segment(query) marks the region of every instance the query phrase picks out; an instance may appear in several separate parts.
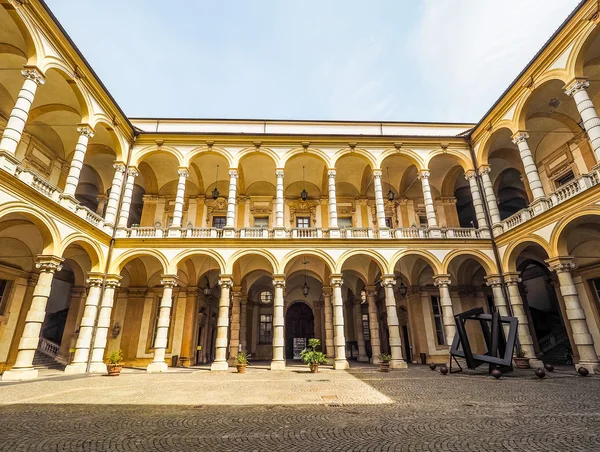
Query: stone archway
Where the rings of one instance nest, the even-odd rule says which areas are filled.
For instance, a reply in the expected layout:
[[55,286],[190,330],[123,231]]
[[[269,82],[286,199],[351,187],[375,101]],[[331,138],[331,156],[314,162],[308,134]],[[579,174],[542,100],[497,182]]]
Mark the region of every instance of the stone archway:
[[286,359],[299,359],[298,352],[308,344],[308,340],[315,337],[314,330],[314,316],[311,307],[307,304],[301,301],[296,301],[291,304],[287,310],[285,321],[286,331]]

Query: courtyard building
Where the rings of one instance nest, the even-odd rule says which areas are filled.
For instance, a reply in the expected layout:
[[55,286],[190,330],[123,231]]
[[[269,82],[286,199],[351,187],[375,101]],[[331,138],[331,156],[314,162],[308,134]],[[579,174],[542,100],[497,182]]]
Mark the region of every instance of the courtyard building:
[[[226,370],[240,350],[282,371],[311,338],[319,338],[334,369],[347,369],[351,361],[377,364],[380,353],[392,355],[391,368],[402,369],[413,363],[446,363],[455,333],[454,315],[475,307],[517,317],[519,345],[532,362],[564,363],[570,349],[574,364],[600,373],[600,117],[600,18],[598,1],[583,1],[477,124],[382,122],[127,118],[42,0],[4,0],[0,2],[0,264],[0,369],[2,381],[35,379],[39,366],[61,364],[66,374],[106,372],[105,358],[121,348],[125,365],[160,373],[175,365],[209,365],[213,371]],[[482,351],[485,344],[476,338],[471,346]]]

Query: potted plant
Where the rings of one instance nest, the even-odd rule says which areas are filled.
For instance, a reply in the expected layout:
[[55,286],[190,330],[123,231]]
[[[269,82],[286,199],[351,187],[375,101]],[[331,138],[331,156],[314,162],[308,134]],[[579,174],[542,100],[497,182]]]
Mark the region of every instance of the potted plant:
[[385,372],[389,372],[390,368],[390,364],[392,357],[391,355],[383,353],[379,355],[379,363],[380,371]]
[[517,368],[522,369],[528,369],[530,368],[530,364],[529,362],[530,358],[526,357],[524,350],[520,347],[517,347],[515,351],[515,355],[513,358]]
[[325,354],[317,350],[318,347],[320,347],[320,339],[309,339],[308,347],[301,351],[301,357],[303,362],[309,366],[311,373],[317,373],[319,364],[327,364],[327,359]]
[[242,352],[239,352],[237,356],[236,355],[235,363],[237,370],[238,373],[245,373],[248,362],[249,355],[245,352],[240,351]]
[[107,370],[109,376],[118,376],[122,369],[122,363],[123,355],[121,349],[117,349],[112,352],[107,359]]

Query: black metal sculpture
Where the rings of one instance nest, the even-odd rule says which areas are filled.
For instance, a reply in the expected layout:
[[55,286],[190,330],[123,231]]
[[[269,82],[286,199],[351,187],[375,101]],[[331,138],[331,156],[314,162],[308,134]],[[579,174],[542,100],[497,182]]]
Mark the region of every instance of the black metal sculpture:
[[[454,316],[457,330],[450,351],[450,372],[452,372],[452,359],[457,363],[460,372],[462,368],[456,359],[458,357],[465,359],[468,369],[474,369],[484,364],[489,364],[489,374],[496,368],[503,372],[513,371],[512,359],[516,341],[518,322],[517,317],[500,316],[498,312],[490,314],[485,314],[483,308],[474,308]],[[483,354],[473,353],[466,330],[466,321],[477,321],[480,325],[487,352]],[[509,324],[508,334],[506,337],[503,325]]]

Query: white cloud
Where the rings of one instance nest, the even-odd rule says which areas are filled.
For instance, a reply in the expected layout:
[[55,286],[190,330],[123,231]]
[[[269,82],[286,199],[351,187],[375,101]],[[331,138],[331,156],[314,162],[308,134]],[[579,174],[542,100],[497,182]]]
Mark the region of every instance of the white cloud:
[[427,112],[427,116],[448,121],[477,121],[509,85],[575,7],[578,0],[504,0],[500,2],[485,0],[424,0],[422,13],[407,44],[409,51],[413,53],[417,66],[426,89],[430,90],[431,111]]

